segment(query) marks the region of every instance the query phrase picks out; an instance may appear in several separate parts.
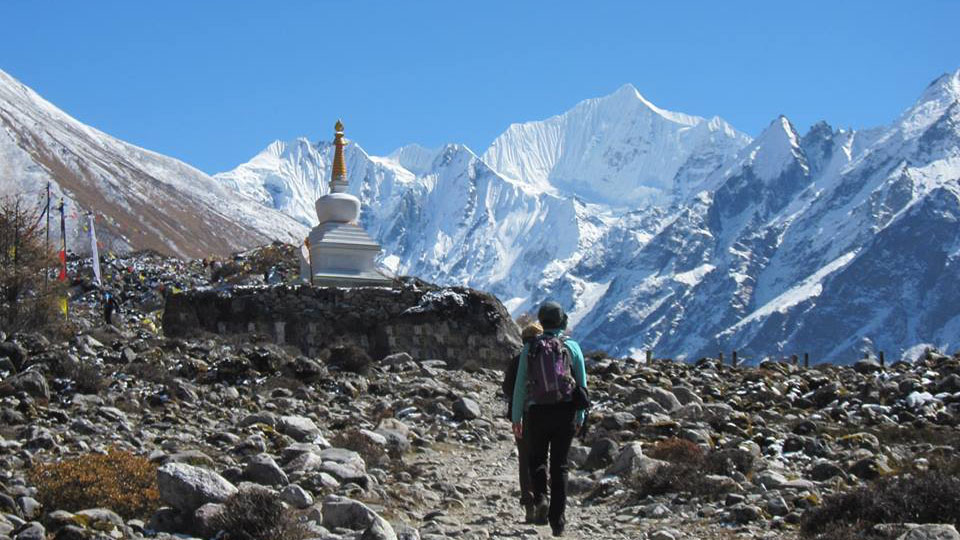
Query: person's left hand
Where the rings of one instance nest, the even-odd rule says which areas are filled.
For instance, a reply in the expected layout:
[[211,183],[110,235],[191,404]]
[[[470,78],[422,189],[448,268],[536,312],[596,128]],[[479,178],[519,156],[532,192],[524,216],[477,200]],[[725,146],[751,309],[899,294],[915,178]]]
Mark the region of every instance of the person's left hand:
[[513,432],[516,439],[517,440],[521,440],[522,438],[523,432],[523,428],[522,423],[513,423],[512,428],[513,426]]

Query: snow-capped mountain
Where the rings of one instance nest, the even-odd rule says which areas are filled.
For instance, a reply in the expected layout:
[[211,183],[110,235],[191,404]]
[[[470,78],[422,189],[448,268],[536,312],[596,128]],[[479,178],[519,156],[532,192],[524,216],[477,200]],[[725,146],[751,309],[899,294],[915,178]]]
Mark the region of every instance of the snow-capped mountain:
[[[181,162],[123,142],[77,121],[4,72],[0,70],[0,194],[25,196],[31,203],[40,200],[49,180],[55,198],[64,197],[68,214],[68,248],[77,251],[89,249],[81,230],[84,212],[93,211],[97,218],[98,236],[110,249],[149,248],[174,255],[199,257],[227,253],[273,240],[298,241],[307,229],[286,215],[266,208],[256,201],[240,196],[204,173]],[[59,228],[52,235],[59,237]]]
[[685,195],[695,189],[698,182],[719,167],[750,141],[749,137],[737,131],[720,118],[706,119],[660,109],[648,101],[631,85],[625,85],[611,95],[582,102],[566,113],[542,121],[511,125],[483,155],[484,161],[507,177],[544,191],[577,196],[588,201],[618,206],[636,206],[668,203],[675,191]]
[[[411,144],[385,157],[369,156],[356,142],[347,147],[348,188],[363,201],[362,225],[385,247],[381,263],[395,271],[442,283],[461,283],[494,292],[518,316],[547,298],[559,299],[570,312],[572,332],[585,347],[632,355],[651,348],[659,356],[694,358],[734,349],[747,358],[809,353],[814,361],[851,361],[864,349],[884,350],[892,358],[918,343],[955,347],[960,330],[960,279],[960,71],[939,77],[892,125],[866,130],[836,130],[822,122],[801,135],[785,116],[776,119],[753,140],[717,117],[709,120],[658,109],[629,85],[544,121],[511,125],[482,156],[456,143],[432,150]],[[79,235],[79,211],[93,210],[100,218],[97,233],[115,248],[151,248],[188,257],[223,253],[276,239],[299,242],[315,222],[314,200],[327,192],[332,158],[331,144],[303,139],[274,143],[249,162],[213,178],[179,161],[124,143],[77,121],[0,71],[0,192],[39,198],[48,180],[71,209],[70,230]],[[71,236],[71,249],[82,250],[83,242]]]
[[[445,283],[464,283],[496,293],[516,315],[547,298],[559,299],[570,311],[574,334],[587,346],[627,354],[650,348],[660,355],[691,358],[737,349],[742,357],[810,353],[814,361],[849,361],[866,345],[894,355],[919,342],[953,346],[960,326],[960,287],[953,285],[960,245],[957,229],[960,167],[960,71],[937,79],[905,114],[889,127],[858,131],[836,130],[821,122],[801,136],[786,117],[777,118],[754,140],[717,118],[709,120],[658,109],[629,85],[606,97],[584,101],[566,113],[543,121],[511,125],[480,158],[462,145],[428,149],[413,144],[385,157],[369,156],[355,143],[347,151],[351,189],[364,202],[363,224],[384,247],[383,262],[397,272]],[[216,178],[312,226],[314,199],[326,191],[331,153],[329,144],[275,143],[250,162]]]

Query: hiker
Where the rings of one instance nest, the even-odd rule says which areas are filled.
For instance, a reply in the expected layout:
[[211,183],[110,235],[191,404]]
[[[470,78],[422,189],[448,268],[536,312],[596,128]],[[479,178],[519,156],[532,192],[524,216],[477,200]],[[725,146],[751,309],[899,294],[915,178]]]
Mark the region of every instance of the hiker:
[[[520,504],[525,508],[525,523],[533,523],[535,519],[535,510],[532,481],[529,467],[528,438],[515,438],[518,454],[519,483],[520,487]],[[517,353],[507,367],[502,385],[502,391],[507,401],[507,417],[512,418],[512,405],[514,389],[521,355]],[[533,342],[543,331],[542,325],[535,322],[526,326],[521,332],[522,344],[527,345]]]
[[[543,334],[522,350],[513,394],[512,419],[515,438],[527,440],[530,468],[534,494],[536,524],[550,524],[554,536],[562,536],[564,532],[568,467],[567,460],[572,440],[584,422],[589,401],[586,397],[586,374],[583,355],[578,343],[562,336],[568,322],[562,306],[549,300],[539,307],[538,319],[544,330]],[[550,502],[547,498],[547,466],[549,452]]]
[[114,295],[107,291],[104,295],[104,318],[107,325],[113,324],[113,314],[115,310],[119,308],[117,301]]

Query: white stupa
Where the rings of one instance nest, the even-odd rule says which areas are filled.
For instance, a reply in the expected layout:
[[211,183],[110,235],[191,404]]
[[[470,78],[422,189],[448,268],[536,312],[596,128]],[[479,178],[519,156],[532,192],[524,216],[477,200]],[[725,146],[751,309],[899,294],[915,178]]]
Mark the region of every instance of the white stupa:
[[319,198],[315,203],[319,224],[313,228],[308,237],[309,259],[301,262],[303,279],[316,286],[338,286],[343,287],[366,286],[390,286],[393,280],[377,269],[375,259],[382,249],[358,224],[361,204],[358,198],[346,192],[348,184],[343,149],[345,145],[342,121],[338,121],[335,126],[335,151],[330,184],[330,193]]

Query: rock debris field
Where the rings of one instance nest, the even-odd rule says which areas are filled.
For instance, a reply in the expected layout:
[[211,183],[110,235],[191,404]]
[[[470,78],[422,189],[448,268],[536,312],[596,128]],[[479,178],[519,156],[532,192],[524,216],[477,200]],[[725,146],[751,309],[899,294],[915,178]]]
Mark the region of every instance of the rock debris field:
[[[344,366],[325,354],[314,359],[251,335],[168,339],[158,327],[158,289],[222,285],[210,282],[211,266],[142,254],[112,261],[109,282],[122,299],[119,323],[103,325],[94,291],[75,281],[71,331],[58,339],[30,333],[0,336],[0,540],[167,538],[433,539],[549,538],[549,527],[525,524],[518,501],[516,453],[499,390],[502,372],[494,369],[454,370],[443,359],[415,358],[404,352]],[[598,539],[857,538],[957,539],[955,513],[926,517],[922,509],[904,515],[863,493],[897,492],[902,507],[956,505],[955,488],[960,400],[960,357],[930,351],[915,363],[886,365],[867,358],[849,366],[800,367],[775,361],[737,369],[711,358],[692,363],[611,359],[593,352],[587,361],[594,407],[571,451],[567,537]],[[828,510],[842,494],[858,494],[861,506],[884,508],[857,520]],[[257,272],[236,272],[233,284],[269,286]],[[922,490],[931,472],[943,482],[932,496]],[[83,261],[76,261],[71,270],[82,275]]]

